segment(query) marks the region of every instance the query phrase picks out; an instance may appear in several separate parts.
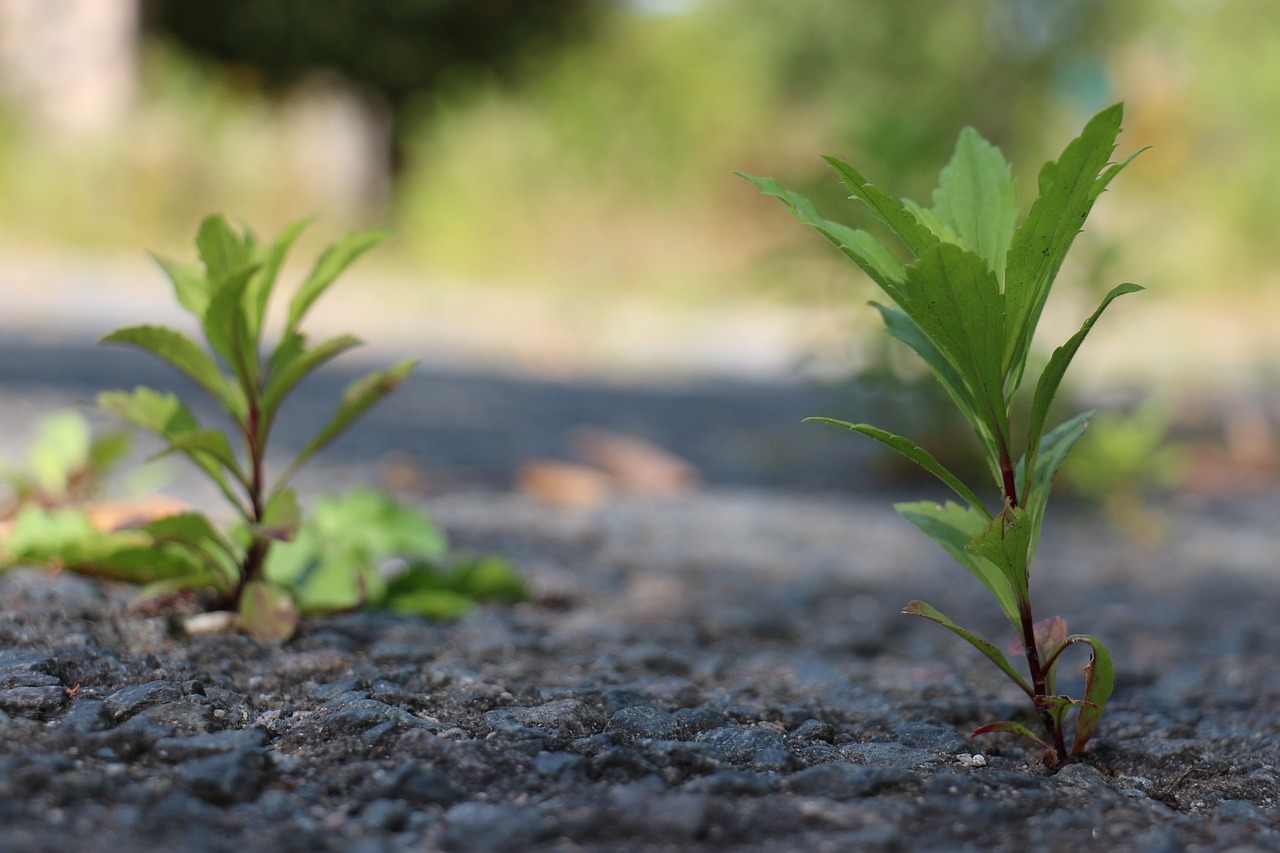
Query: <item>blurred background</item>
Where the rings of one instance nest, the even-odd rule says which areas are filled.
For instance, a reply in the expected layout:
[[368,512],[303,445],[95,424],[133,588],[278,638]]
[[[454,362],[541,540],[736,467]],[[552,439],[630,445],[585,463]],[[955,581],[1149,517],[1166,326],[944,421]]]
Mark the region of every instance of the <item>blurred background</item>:
[[[1084,455],[1095,476],[1153,465],[1152,481],[1179,478],[1219,492],[1274,478],[1280,251],[1272,235],[1280,216],[1280,7],[1270,0],[898,0],[542,0],[0,0],[0,325],[27,335],[84,340],[126,321],[168,322],[169,294],[145,251],[189,259],[199,219],[220,210],[269,236],[295,218],[316,217],[294,257],[305,260],[348,228],[391,225],[400,236],[359,265],[316,321],[352,328],[381,346],[411,349],[429,360],[548,377],[601,376],[619,381],[690,376],[875,383],[900,395],[902,416],[946,436],[950,429],[916,371],[876,328],[872,287],[846,259],[731,172],[771,175],[814,198],[827,216],[867,224],[818,155],[840,155],[894,195],[926,199],[961,127],[972,124],[1012,160],[1025,207],[1034,195],[1036,174],[1097,110],[1122,99],[1127,109],[1118,157],[1151,145],[1110,188],[1070,257],[1044,325],[1046,351],[1067,337],[1111,285],[1134,280],[1150,290],[1114,305],[1080,356],[1074,396],[1120,406],[1117,421]],[[1169,435],[1204,444],[1189,459],[1158,456]]]

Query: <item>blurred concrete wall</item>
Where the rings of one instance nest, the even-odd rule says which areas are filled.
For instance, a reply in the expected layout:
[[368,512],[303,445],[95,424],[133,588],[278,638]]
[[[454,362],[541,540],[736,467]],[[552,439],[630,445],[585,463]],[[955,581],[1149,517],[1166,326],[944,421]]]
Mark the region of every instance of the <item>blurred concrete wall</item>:
[[0,97],[26,112],[37,126],[55,135],[80,135],[110,128],[123,118],[134,100],[137,84],[136,65],[140,0],[0,0]]

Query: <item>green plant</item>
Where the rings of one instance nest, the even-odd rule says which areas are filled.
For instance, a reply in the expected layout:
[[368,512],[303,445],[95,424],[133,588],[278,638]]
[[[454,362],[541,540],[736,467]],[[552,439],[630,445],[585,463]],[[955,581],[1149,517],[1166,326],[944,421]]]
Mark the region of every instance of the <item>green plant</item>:
[[[894,304],[876,305],[890,334],[919,354],[972,428],[1000,497],[994,515],[973,489],[914,442],[870,425],[817,418],[874,438],[915,462],[951,488],[964,503],[903,502],[895,508],[989,589],[1015,632],[1017,653],[1025,655],[1028,674],[1025,678],[997,647],[922,601],[911,601],[902,612],[939,622],[979,650],[1027,694],[1046,733],[1043,739],[1022,723],[1007,720],[982,726],[973,733],[1010,732],[1027,737],[1044,747],[1044,763],[1052,768],[1080,753],[1095,731],[1115,683],[1111,657],[1101,641],[1087,634],[1068,634],[1063,619],[1035,620],[1030,593],[1030,566],[1038,544],[1053,477],[1086,428],[1088,412],[1046,431],[1049,407],[1077,350],[1104,310],[1118,296],[1142,289],[1126,283],[1112,289],[1076,334],[1055,350],[1036,383],[1022,433],[1014,433],[1013,400],[1022,382],[1035,330],[1062,261],[1099,195],[1129,161],[1110,163],[1122,118],[1121,104],[1097,114],[1059,156],[1041,169],[1038,196],[1020,227],[1012,171],[1000,152],[971,128],[963,129],[928,210],[910,199],[898,202],[839,159],[825,158],[857,199],[896,234],[916,260],[906,265],[869,233],[823,218],[808,200],[770,179],[745,176],[766,194],[780,198],[801,221],[816,228],[872,278]],[[1055,682],[1062,653],[1076,643],[1090,648],[1082,699],[1057,693]],[[1069,752],[1065,735],[1068,715],[1074,708],[1076,725]]]
[[525,586],[507,562],[498,557],[451,554],[444,534],[422,514],[375,491],[360,488],[345,495],[320,497],[292,541],[274,545],[266,564],[266,578],[290,591],[303,612],[337,611],[368,605],[434,618],[452,618],[468,612],[481,601],[518,602],[525,597]]
[[195,242],[203,268],[157,259],[171,280],[178,302],[198,320],[208,351],[180,331],[152,325],[131,326],[105,336],[103,342],[136,346],[168,362],[196,382],[228,416],[234,428],[229,431],[202,426],[190,408],[175,395],[145,388],[99,394],[101,408],[156,434],[168,443],[161,454],[183,453],[214,482],[239,516],[240,526],[227,536],[203,515],[192,511],[160,519],[140,529],[174,565],[161,575],[177,587],[208,586],[218,591],[224,604],[238,608],[249,630],[262,635],[288,634],[298,611],[291,593],[265,576],[265,565],[272,543],[294,537],[303,518],[296,495],[287,485],[302,465],[335,439],[371,406],[402,385],[415,364],[410,360],[355,380],[343,393],[331,418],[316,432],[274,482],[269,482],[266,467],[269,440],[283,402],[302,380],[331,359],[361,343],[355,336],[341,335],[310,346],[299,326],[309,309],[348,265],[387,236],[383,231],[356,233],[341,239],[322,254],[289,301],[283,332],[275,346],[264,350],[263,337],[268,304],[287,252],[307,223],[294,223],[270,244],[261,244],[249,230],[237,234],[220,215],[204,219]]
[[34,504],[47,507],[81,504],[101,495],[107,478],[128,453],[130,446],[129,434],[118,430],[95,433],[87,420],[80,412],[68,409],[51,413],[36,424],[34,437],[28,449],[25,464],[3,464],[0,468],[0,482],[8,488],[7,505],[0,512],[0,517],[12,517],[23,505]]

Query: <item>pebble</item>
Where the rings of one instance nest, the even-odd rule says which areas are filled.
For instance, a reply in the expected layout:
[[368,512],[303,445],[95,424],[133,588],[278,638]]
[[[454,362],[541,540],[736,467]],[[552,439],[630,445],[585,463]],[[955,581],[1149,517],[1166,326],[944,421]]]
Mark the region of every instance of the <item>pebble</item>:
[[641,739],[663,740],[673,738],[680,728],[680,723],[673,715],[652,707],[643,705],[624,708],[618,711],[609,719],[606,730],[617,736],[621,742],[628,743]]

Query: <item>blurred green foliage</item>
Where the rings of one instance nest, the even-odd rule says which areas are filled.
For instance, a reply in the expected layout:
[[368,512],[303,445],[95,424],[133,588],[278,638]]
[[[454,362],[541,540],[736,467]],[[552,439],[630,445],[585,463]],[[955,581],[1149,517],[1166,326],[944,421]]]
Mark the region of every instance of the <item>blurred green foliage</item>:
[[[759,210],[729,171],[770,172],[834,215],[845,193],[812,162],[814,150],[856,160],[899,196],[920,196],[961,125],[973,124],[1015,163],[1040,162],[1060,138],[1106,102],[1128,103],[1127,135],[1155,144],[1123,200],[1110,200],[1100,214],[1113,243],[1087,232],[1064,282],[1121,277],[1160,283],[1164,292],[1215,285],[1246,289],[1274,274],[1277,258],[1263,231],[1280,216],[1280,162],[1271,155],[1280,139],[1280,94],[1269,71],[1280,61],[1280,8],[1268,0],[978,0],[950,4],[861,0],[699,0],[662,4],[593,0],[533,4],[516,2],[238,0],[218,4],[152,0],[139,103],[119,131],[71,148],[30,135],[15,115],[0,120],[0,189],[8,203],[0,222],[6,242],[176,247],[205,209],[229,209],[270,229],[314,212],[335,231],[377,220],[407,234],[399,256],[437,280],[561,286],[592,297],[622,291],[686,299],[768,294],[809,300],[867,294],[858,277]],[[313,66],[338,70],[395,105],[402,164],[386,207],[372,213],[334,204],[312,191],[291,150],[286,85]],[[1155,232],[1165,235],[1159,252],[1129,252]],[[1036,189],[1030,179],[1018,187],[1024,205]]]

